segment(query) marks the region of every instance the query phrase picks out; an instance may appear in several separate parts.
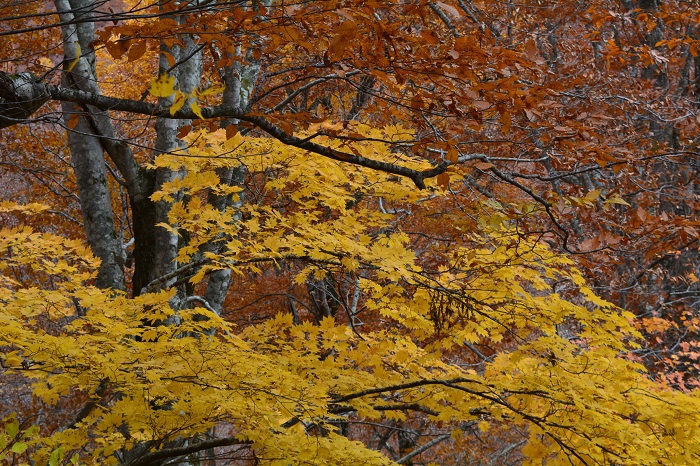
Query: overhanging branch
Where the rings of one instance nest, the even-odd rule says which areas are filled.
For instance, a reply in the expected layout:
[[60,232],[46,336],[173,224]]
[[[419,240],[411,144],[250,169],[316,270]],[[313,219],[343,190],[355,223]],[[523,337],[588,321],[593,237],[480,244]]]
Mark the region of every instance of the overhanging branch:
[[[249,114],[236,107],[225,105],[201,108],[201,117],[205,119],[222,118],[232,118],[247,122],[287,145],[308,151],[330,159],[408,178],[412,180],[419,189],[425,189],[425,180],[445,172],[451,163],[444,160],[428,170],[416,170],[403,166],[380,161],[341,151],[297,137],[283,130],[263,116]],[[104,111],[118,111],[163,118],[196,120],[201,118],[190,108],[183,108],[172,114],[169,107],[161,106],[147,102],[111,97],[75,89],[71,89],[38,82],[31,81],[32,100],[44,102],[49,99],[89,105]],[[18,121],[11,120],[4,126],[10,126]],[[23,114],[23,118],[29,116]]]
[[12,126],[25,120],[42,106],[49,98],[43,91],[41,83],[37,82],[35,77],[28,73],[12,74],[0,73],[0,129],[7,127]]
[[231,437],[205,440],[197,443],[183,446],[163,449],[145,454],[134,460],[126,463],[126,466],[145,466],[159,464],[164,460],[184,456],[213,448],[240,445],[251,445],[252,442]]

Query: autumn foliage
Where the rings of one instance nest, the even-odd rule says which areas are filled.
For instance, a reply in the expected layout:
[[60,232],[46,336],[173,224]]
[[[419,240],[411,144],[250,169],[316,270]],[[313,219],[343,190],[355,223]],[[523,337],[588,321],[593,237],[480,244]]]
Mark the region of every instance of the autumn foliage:
[[0,126],[2,130],[0,229],[1,458],[10,463],[162,465],[172,464],[690,464],[700,463],[700,401],[696,392],[700,350],[698,310],[697,134],[700,123],[700,13],[689,2],[645,0],[575,2],[389,1],[98,2],[60,0],[1,7]]

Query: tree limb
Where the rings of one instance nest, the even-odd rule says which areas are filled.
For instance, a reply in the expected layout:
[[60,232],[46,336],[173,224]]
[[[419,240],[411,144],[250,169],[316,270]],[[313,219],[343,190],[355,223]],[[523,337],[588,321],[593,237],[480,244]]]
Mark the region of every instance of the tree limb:
[[[447,161],[442,161],[432,168],[425,170],[416,170],[406,167],[336,150],[295,136],[285,131],[262,116],[246,113],[240,108],[224,105],[201,108],[201,117],[207,119],[226,117],[248,122],[284,144],[302,149],[335,160],[405,177],[411,179],[419,189],[426,189],[425,180],[445,172],[451,163]],[[49,99],[92,106],[103,111],[111,110],[171,119],[187,119],[196,120],[201,118],[191,108],[183,108],[171,115],[169,107],[161,106],[147,102],[116,98],[88,92],[32,81],[30,88],[35,100],[44,102]],[[18,122],[9,120],[7,126]]]
[[0,129],[12,126],[23,121],[39,109],[49,98],[42,90],[38,82],[35,77],[28,73],[12,74],[0,73]]
[[438,444],[450,438],[452,434],[443,434],[409,453],[395,462],[399,464],[403,464],[407,462],[414,457],[429,449]]
[[134,460],[125,463],[125,466],[146,466],[154,464],[160,464],[161,460],[178,457],[194,453],[213,448],[220,447],[238,445],[251,445],[253,442],[238,439],[234,437],[227,437],[218,439],[205,440],[195,444],[163,449],[145,454]]

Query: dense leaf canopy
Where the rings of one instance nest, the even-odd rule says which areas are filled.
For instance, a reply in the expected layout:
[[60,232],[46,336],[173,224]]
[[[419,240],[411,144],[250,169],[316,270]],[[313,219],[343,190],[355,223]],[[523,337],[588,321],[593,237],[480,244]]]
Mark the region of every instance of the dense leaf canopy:
[[0,156],[0,344],[2,348],[0,458],[18,463],[159,465],[184,464],[697,464],[700,460],[700,400],[696,394],[698,367],[697,133],[700,122],[700,13],[689,2],[648,0],[531,2],[431,1],[122,1],[57,0],[0,6],[0,122],[3,150]]

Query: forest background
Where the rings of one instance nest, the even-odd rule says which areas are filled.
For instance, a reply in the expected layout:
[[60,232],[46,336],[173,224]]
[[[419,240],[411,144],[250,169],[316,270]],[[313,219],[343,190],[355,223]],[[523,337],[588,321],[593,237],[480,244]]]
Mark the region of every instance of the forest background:
[[22,0],[0,4],[0,193],[0,317],[2,324],[0,457],[8,463],[168,465],[172,464],[700,464],[699,340],[698,135],[700,120],[700,13],[694,1],[629,0],[486,2],[475,0],[178,1]]

